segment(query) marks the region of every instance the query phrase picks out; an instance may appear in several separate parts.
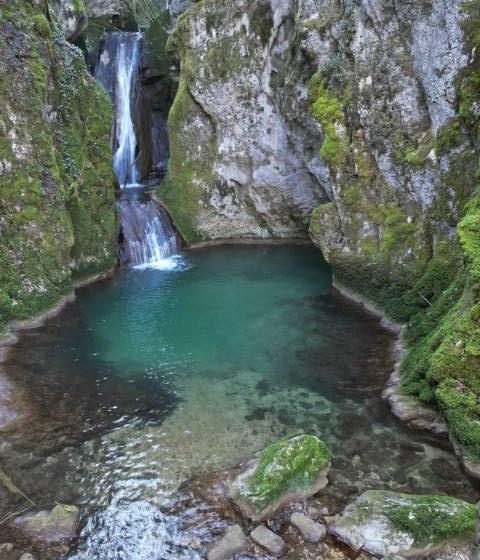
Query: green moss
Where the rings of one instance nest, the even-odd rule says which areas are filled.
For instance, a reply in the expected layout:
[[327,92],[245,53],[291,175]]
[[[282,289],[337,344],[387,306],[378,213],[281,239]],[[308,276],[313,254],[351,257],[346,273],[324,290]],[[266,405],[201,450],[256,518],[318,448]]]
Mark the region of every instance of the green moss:
[[33,27],[38,34],[42,37],[49,38],[51,34],[50,26],[48,21],[44,14],[35,14],[32,18]]
[[432,148],[433,144],[429,141],[423,141],[418,143],[407,143],[400,146],[395,155],[395,161],[398,165],[405,164],[416,166],[422,166],[426,164],[427,158]]
[[305,489],[312,485],[318,477],[320,472],[329,465],[331,454],[325,444],[315,436],[300,435],[289,439],[282,440],[271,445],[263,451],[258,467],[248,482],[248,491],[249,499],[255,503],[258,511],[260,511],[286,493],[290,491]]
[[435,152],[440,156],[445,154],[462,143],[463,139],[463,133],[459,119],[452,119],[438,130],[435,142]]
[[412,496],[408,505],[386,505],[384,512],[397,530],[407,532],[415,538],[415,544],[420,546],[450,540],[464,541],[472,539],[475,533],[478,517],[478,510],[475,506],[450,497],[436,496]]
[[331,168],[336,169],[344,160],[348,152],[348,142],[342,131],[344,124],[343,106],[339,98],[332,93],[328,91],[326,83],[321,74],[315,74],[311,79],[309,85],[309,97],[310,111],[313,117],[321,124],[324,137],[323,143],[320,151],[320,155]]

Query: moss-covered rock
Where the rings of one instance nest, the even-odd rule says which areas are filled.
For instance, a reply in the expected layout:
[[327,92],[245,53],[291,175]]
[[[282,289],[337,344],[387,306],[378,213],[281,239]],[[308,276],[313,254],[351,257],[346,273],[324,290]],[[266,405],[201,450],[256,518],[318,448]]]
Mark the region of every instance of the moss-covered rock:
[[433,550],[437,551],[447,544],[470,543],[474,540],[479,514],[477,506],[452,497],[429,495],[411,495],[382,491],[367,491],[346,508],[341,517],[330,529],[332,533],[355,550],[364,550],[380,557],[395,555],[420,558],[428,556]]
[[292,501],[309,497],[325,487],[328,482],[326,478],[330,465],[331,454],[325,444],[315,436],[307,435],[300,435],[278,441],[265,449],[258,458],[248,463],[242,474],[233,482],[231,491],[233,498],[246,516],[255,520],[264,519],[271,516],[281,507]]
[[[480,100],[478,42],[479,2],[472,0],[463,3],[464,20],[458,3],[452,3],[442,16],[434,5],[427,7],[408,2],[391,18],[381,11],[355,35],[362,18],[356,6],[333,9],[321,26],[308,28],[309,44],[316,45],[325,37],[325,29],[341,29],[339,41],[329,45],[331,56],[312,79],[309,99],[310,111],[324,130],[323,155],[335,180],[333,201],[312,213],[310,235],[332,265],[336,282],[365,297],[384,310],[389,317],[406,324],[405,339],[407,349],[401,368],[401,389],[405,394],[443,411],[458,450],[466,460],[480,463],[479,371],[478,320],[480,223],[478,196],[478,104]],[[444,66],[441,78],[418,62],[428,53],[435,53]],[[391,74],[399,85],[394,98],[387,90]],[[424,29],[422,49],[417,42],[416,28]],[[449,39],[440,46],[432,28]],[[464,39],[472,50],[472,58],[466,58]],[[424,92],[418,90],[418,81],[423,82]],[[329,149],[342,138],[341,146]],[[438,96],[440,81],[444,94]],[[408,115],[407,105],[416,109]],[[412,41],[401,41],[408,35]]]
[[62,295],[71,290],[72,269],[81,274],[101,271],[115,264],[115,206],[109,138],[111,123],[111,108],[106,94],[87,73],[81,52],[65,40],[63,30],[56,18],[55,11],[49,10],[45,2],[42,9],[25,0],[16,3],[0,0],[0,103],[2,119],[0,146],[0,331],[12,320],[28,318],[57,302]]

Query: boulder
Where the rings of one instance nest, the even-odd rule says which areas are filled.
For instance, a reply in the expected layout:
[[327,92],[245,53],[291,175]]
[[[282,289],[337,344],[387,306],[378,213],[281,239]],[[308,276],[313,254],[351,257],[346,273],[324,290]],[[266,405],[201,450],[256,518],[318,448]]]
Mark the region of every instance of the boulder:
[[326,446],[319,438],[309,435],[299,435],[278,441],[265,449],[258,458],[253,459],[244,465],[241,473],[233,482],[230,487],[230,494],[244,516],[255,521],[260,521],[271,517],[281,508],[291,502],[305,499],[313,495],[325,487],[328,483],[327,475],[330,467],[330,452]]
[[312,519],[301,513],[296,512],[292,514],[290,519],[290,523],[296,528],[305,539],[311,542],[316,543],[325,538],[326,534],[326,529],[324,525],[319,523],[314,522]]
[[281,555],[285,547],[285,543],[282,538],[263,525],[257,527],[251,532],[250,536],[253,541],[260,546],[265,549],[272,554],[277,555]]
[[478,510],[476,506],[455,498],[432,495],[413,495],[382,491],[367,491],[345,509],[340,519],[328,529],[331,533],[356,551],[362,550],[381,557],[392,555],[421,558],[428,556],[434,550],[439,550],[449,544],[473,542],[478,518]]
[[248,546],[248,541],[240,525],[235,525],[230,527],[229,527],[224,537],[213,546],[207,554],[207,560],[228,560],[232,558],[237,554],[244,552]]
[[49,511],[41,511],[35,514],[28,514],[18,517],[13,521],[13,525],[24,532],[27,536],[44,543],[59,543],[68,541],[76,536],[79,519],[79,511],[77,507],[66,505],[58,505]]

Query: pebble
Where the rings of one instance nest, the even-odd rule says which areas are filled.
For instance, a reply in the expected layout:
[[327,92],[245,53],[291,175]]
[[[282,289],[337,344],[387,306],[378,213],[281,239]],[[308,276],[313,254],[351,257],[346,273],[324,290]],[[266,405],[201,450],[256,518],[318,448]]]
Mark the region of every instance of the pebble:
[[296,512],[291,515],[290,522],[301,534],[305,539],[311,542],[316,543],[322,540],[326,537],[326,529],[323,524],[317,523],[305,515],[301,513]]
[[20,556],[19,560],[36,560],[34,556],[32,554],[28,553],[24,553]]
[[283,551],[285,547],[285,543],[283,539],[263,525],[260,525],[253,530],[250,534],[251,538],[254,542],[262,547],[272,554],[276,555],[280,555]]
[[248,546],[248,541],[240,525],[236,525],[229,527],[224,537],[215,544],[207,554],[207,560],[230,560],[237,554],[244,552]]

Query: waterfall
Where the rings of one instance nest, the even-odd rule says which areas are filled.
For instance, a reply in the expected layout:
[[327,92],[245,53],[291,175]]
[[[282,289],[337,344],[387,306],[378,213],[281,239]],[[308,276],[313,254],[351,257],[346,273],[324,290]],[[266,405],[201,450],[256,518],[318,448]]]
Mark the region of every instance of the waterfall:
[[142,37],[140,33],[123,33],[117,32],[106,36],[95,74],[96,79],[102,83],[112,99],[115,107],[114,140],[114,170],[121,188],[126,188],[139,185],[142,178],[138,165],[140,147],[137,139],[132,109],[134,102],[134,94],[138,79],[141,63]]
[[159,203],[153,199],[141,200],[124,198],[118,202],[118,208],[120,220],[119,247],[119,257],[122,265],[128,264],[140,268],[174,268],[176,264],[175,260],[169,259],[179,251],[179,240],[168,215]]
[[180,240],[167,213],[155,199],[149,189],[141,183],[151,170],[153,146],[151,131],[152,125],[147,97],[144,93],[141,81],[143,38],[142,33],[115,32],[104,36],[95,73],[96,79],[104,86],[113,102],[115,114],[113,134],[114,170],[123,192],[117,204],[119,219],[118,244],[118,254],[121,265],[129,265],[139,268],[155,268],[166,269],[177,268],[180,263],[176,255],[180,248]]

